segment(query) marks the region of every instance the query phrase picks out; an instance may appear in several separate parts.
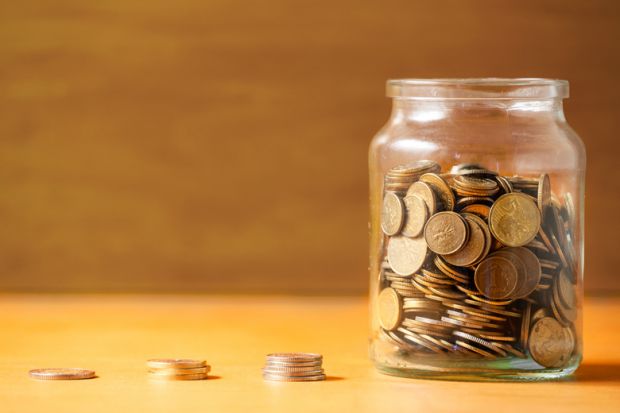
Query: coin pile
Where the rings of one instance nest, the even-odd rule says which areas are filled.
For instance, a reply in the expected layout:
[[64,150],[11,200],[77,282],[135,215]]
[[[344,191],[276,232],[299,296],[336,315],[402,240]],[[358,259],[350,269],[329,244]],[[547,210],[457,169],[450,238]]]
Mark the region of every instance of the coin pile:
[[563,195],[563,203],[552,193],[549,175],[543,174],[537,177],[505,176],[475,164],[453,166],[450,173],[442,174],[437,162],[419,161],[410,165],[395,167],[386,174],[380,227],[385,235],[380,266],[380,290],[377,302],[382,339],[401,352],[424,354],[441,354],[462,358],[530,358],[543,367],[558,368],[568,363],[577,345],[574,326],[577,316],[577,262],[573,245],[574,207],[570,194]]
[[147,361],[148,373],[151,378],[154,378],[168,380],[200,380],[207,379],[211,368],[204,360],[176,359],[151,359]]
[[266,365],[262,370],[264,379],[271,381],[293,381],[297,382],[306,381],[318,381],[325,380],[326,376],[322,367],[322,355],[313,353],[273,353],[266,356]]
[[34,369],[29,371],[29,376],[34,379],[43,380],[79,380],[95,378],[96,376],[95,371],[86,369],[76,368],[45,368],[41,369]]

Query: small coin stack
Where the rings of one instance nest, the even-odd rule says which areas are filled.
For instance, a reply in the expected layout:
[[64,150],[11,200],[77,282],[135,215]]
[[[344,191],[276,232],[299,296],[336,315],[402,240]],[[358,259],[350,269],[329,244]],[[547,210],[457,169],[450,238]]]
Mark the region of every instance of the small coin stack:
[[431,161],[419,161],[413,164],[395,167],[386,174],[381,221],[384,236],[380,266],[380,292],[377,300],[381,339],[399,351],[418,354],[440,354],[461,358],[530,358],[543,367],[556,368],[568,364],[577,344],[574,325],[577,318],[577,261],[573,244],[574,236],[575,209],[569,192],[564,195],[561,202],[552,191],[549,175],[543,174],[537,177],[505,176],[476,164],[454,165],[449,174],[440,174],[440,165]]
[[271,381],[293,381],[297,382],[306,381],[318,381],[325,380],[326,376],[322,367],[322,355],[313,353],[273,353],[266,356],[266,365],[262,370],[264,379]]
[[96,377],[95,371],[81,368],[44,368],[42,369],[34,369],[29,371],[29,376],[34,379],[41,380],[78,380],[91,379]]
[[167,380],[200,380],[207,379],[210,371],[210,366],[203,360],[177,359],[151,359],[146,362],[149,369],[148,374],[152,378]]

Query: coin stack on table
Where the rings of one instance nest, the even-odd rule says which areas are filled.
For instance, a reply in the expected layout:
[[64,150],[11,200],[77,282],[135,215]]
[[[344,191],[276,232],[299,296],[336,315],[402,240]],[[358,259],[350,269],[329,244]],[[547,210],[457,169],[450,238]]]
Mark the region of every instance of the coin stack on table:
[[382,339],[399,351],[417,355],[441,354],[460,358],[530,358],[543,367],[558,368],[568,363],[577,344],[574,326],[577,315],[576,283],[577,274],[573,237],[574,206],[568,193],[560,201],[552,192],[549,176],[545,174],[535,177],[505,176],[477,165],[456,165],[447,173],[441,173],[439,164],[431,161],[420,161],[411,165],[394,167],[385,176],[381,223],[384,238],[380,269],[380,290],[377,302]]
[[300,382],[325,380],[326,376],[322,367],[322,362],[323,358],[320,354],[310,353],[273,353],[266,356],[266,365],[262,370],[264,379],[271,381],[291,381]]
[[167,380],[200,380],[207,379],[211,368],[204,360],[176,359],[151,359],[147,361],[148,373],[151,378]]

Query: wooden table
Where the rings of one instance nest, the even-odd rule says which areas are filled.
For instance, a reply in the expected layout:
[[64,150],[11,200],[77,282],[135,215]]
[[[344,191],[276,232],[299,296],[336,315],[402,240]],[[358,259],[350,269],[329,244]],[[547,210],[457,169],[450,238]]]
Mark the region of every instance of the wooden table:
[[[255,412],[259,411],[280,412],[404,412],[416,411],[487,412],[620,412],[620,299],[589,299],[585,312],[585,361],[572,381],[533,383],[477,383],[416,380],[386,376],[376,372],[367,358],[367,301],[359,298],[160,296],[81,296],[5,295],[0,298],[0,407],[1,413],[62,412]],[[262,381],[260,370],[266,353],[277,351],[317,351],[324,355],[328,381],[314,383],[271,383]],[[146,375],[145,360],[154,357],[205,357],[213,367],[211,379],[197,382],[163,382],[150,380]],[[26,373],[30,368],[80,366],[97,370],[98,378],[84,381],[45,382],[30,379]]]

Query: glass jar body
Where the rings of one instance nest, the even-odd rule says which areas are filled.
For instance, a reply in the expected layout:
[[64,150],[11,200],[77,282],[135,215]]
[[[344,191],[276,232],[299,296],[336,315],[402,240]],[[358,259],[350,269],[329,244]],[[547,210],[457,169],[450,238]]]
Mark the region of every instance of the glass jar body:
[[371,142],[369,154],[370,186],[370,252],[371,358],[379,371],[400,376],[470,380],[532,380],[558,378],[573,373],[582,358],[583,224],[585,150],[582,142],[565,121],[560,97],[544,99],[518,98],[419,99],[399,96],[394,99],[391,118]]

